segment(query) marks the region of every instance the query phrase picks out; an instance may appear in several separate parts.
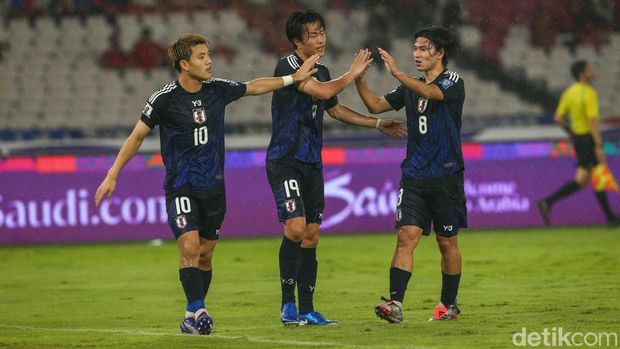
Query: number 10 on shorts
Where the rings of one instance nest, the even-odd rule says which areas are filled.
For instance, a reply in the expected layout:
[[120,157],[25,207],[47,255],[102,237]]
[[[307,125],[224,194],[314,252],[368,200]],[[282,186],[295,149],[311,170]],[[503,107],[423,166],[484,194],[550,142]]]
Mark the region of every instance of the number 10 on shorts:
[[175,199],[175,203],[177,215],[179,215],[183,213],[190,213],[191,211],[191,206],[190,201],[188,197],[176,197]]

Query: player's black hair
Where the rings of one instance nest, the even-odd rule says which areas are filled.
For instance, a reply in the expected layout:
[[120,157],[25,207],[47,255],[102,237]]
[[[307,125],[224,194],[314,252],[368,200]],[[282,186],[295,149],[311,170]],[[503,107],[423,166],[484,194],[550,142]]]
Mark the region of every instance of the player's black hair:
[[307,9],[305,10],[295,10],[290,16],[287,21],[286,26],[286,34],[289,41],[292,45],[295,50],[296,48],[294,41],[296,39],[303,42],[303,35],[307,30],[306,25],[312,23],[319,22],[320,26],[324,29],[326,29],[325,23],[323,17],[319,13],[312,9]]
[[193,33],[189,33],[179,36],[174,42],[169,45],[168,50],[168,59],[171,66],[179,72],[181,72],[180,61],[183,60],[190,60],[192,52],[192,48],[197,45],[202,44],[209,46],[209,40],[204,36],[199,34]]
[[575,62],[571,65],[571,73],[575,80],[579,80],[579,78],[581,74],[585,69],[588,63],[584,60],[580,60]]
[[452,30],[439,26],[430,26],[432,27],[423,28],[414,35],[414,41],[419,37],[423,37],[429,40],[433,45],[437,51],[442,50],[445,52],[442,60],[443,67],[447,67],[450,58],[454,57],[458,52],[460,48],[458,37]]

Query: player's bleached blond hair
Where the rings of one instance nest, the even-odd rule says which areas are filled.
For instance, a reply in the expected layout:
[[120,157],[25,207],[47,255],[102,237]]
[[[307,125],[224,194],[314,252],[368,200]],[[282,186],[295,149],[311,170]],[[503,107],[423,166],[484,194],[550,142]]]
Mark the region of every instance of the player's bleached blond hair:
[[168,59],[172,67],[181,73],[180,60],[190,60],[192,49],[194,46],[202,44],[208,45],[209,43],[208,39],[204,36],[200,34],[194,33],[187,33],[178,37],[174,42],[169,45],[168,50]]

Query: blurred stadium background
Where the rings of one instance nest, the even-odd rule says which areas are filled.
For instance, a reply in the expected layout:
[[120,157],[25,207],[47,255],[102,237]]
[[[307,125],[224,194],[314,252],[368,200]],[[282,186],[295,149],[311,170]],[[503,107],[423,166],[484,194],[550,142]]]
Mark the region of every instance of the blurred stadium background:
[[[169,238],[162,211],[161,179],[163,174],[157,130],[153,131],[121,178],[117,201],[93,214],[89,198],[138,118],[147,96],[177,76],[165,61],[166,46],[180,34],[192,31],[206,34],[211,39],[215,76],[241,81],[272,75],[276,59],[291,50],[284,33],[285,20],[295,8],[314,7],[323,13],[327,23],[328,51],[324,60],[335,77],[347,71],[353,53],[361,47],[382,47],[392,52],[402,68],[414,74],[411,58],[412,35],[421,28],[437,23],[454,29],[461,38],[462,52],[449,66],[466,80],[466,96],[463,119],[463,133],[468,182],[466,188],[473,228],[540,226],[535,201],[571,175],[574,154],[565,134],[551,120],[561,90],[572,82],[568,66],[577,59],[587,59],[595,69],[605,147],[612,170],[617,172],[620,132],[620,58],[620,1],[588,0],[534,0],[498,2],[485,0],[303,1],[234,0],[230,1],[82,0],[1,1],[4,21],[0,36],[0,176],[4,192],[0,199],[0,225],[9,228],[0,243],[27,241],[68,241],[85,239],[83,228],[145,231],[141,238],[153,235]],[[391,229],[393,204],[405,142],[387,140],[371,129],[351,127],[326,116],[324,159],[326,166],[329,229],[348,232]],[[264,176],[264,151],[268,143],[271,121],[269,96],[243,98],[227,108],[227,157],[229,201],[228,227],[237,235],[277,234],[279,229],[273,217],[272,202]],[[594,224],[602,217],[586,191],[558,206],[556,224]],[[379,94],[387,93],[397,85],[378,63],[368,73],[369,85]],[[353,86],[339,94],[340,102],[366,112]],[[350,224],[349,217],[365,218],[364,225]],[[383,115],[404,119],[403,111]],[[576,203],[580,205],[579,215],[570,214]],[[251,221],[267,225],[262,232]]]
[[[395,0],[391,1],[315,0],[160,1],[156,0],[0,0],[0,207],[0,294],[0,347],[185,347],[197,343],[175,337],[179,304],[184,303],[176,281],[174,242],[164,242],[164,249],[129,243],[57,246],[61,243],[171,239],[163,208],[163,172],[157,130],[153,131],[138,154],[122,172],[114,198],[95,209],[91,197],[138,118],[148,95],[177,76],[162,59],[163,48],[179,34],[192,31],[206,34],[212,42],[214,76],[243,81],[272,74],[277,58],[290,51],[283,27],[290,11],[304,7],[318,8],[327,21],[328,49],[324,60],[334,77],[347,71],[353,53],[362,47],[389,49],[403,70],[415,74],[410,60],[412,35],[421,28],[435,23],[453,28],[461,38],[462,52],[450,65],[466,82],[463,130],[467,199],[472,234],[462,236],[466,271],[461,294],[467,318],[452,327],[453,333],[428,325],[422,313],[436,302],[438,255],[430,243],[417,255],[416,288],[406,309],[413,317],[399,328],[372,322],[370,308],[387,281],[386,268],[393,245],[393,215],[405,142],[384,139],[375,131],[347,126],[326,116],[324,153],[327,209],[320,258],[325,291],[317,293],[321,303],[343,321],[340,327],[322,332],[281,331],[271,305],[277,303],[277,241],[271,238],[226,240],[230,236],[277,236],[281,233],[265,174],[264,157],[271,125],[270,96],[243,98],[227,108],[227,177],[228,211],[215,264],[218,269],[210,309],[219,321],[211,346],[267,348],[296,346],[347,347],[511,347],[510,336],[525,326],[539,330],[546,327],[615,331],[619,328],[616,293],[620,286],[617,230],[596,227],[605,221],[589,188],[553,207],[552,222],[565,228],[543,229],[535,201],[573,176],[574,151],[560,128],[552,124],[552,115],[562,89],[572,82],[568,66],[577,59],[587,59],[595,70],[605,148],[611,171],[620,174],[620,0],[532,0],[510,1],[478,0]],[[368,74],[369,86],[380,95],[397,86],[378,63]],[[338,96],[343,104],[365,111],[353,86]],[[328,234],[374,232],[354,239]],[[611,205],[620,213],[617,194],[610,194]],[[236,277],[250,273],[248,283],[240,286]],[[384,116],[404,119],[403,111]],[[231,302],[222,295],[247,302]]]
[[[88,143],[101,146],[103,140],[123,139],[135,123],[146,97],[165,82],[174,78],[174,72],[158,57],[145,60],[143,56],[162,54],[152,46],[137,54],[134,48],[145,28],[151,31],[153,41],[164,47],[181,33],[194,31],[206,34],[213,43],[215,75],[241,81],[273,73],[275,59],[290,50],[283,28],[288,13],[296,8],[312,6],[324,13],[328,28],[328,54],[324,60],[335,76],[347,71],[352,53],[361,47],[383,46],[393,53],[403,68],[410,68],[411,38],[417,29],[432,24],[442,24],[456,30],[462,40],[463,54],[451,64],[451,69],[460,73],[467,83],[467,100],[464,111],[464,132],[474,140],[493,140],[507,135],[492,132],[495,127],[506,127],[513,131],[508,137],[560,137],[559,129],[547,128],[560,91],[572,81],[568,67],[575,59],[588,59],[597,71],[596,86],[599,90],[601,115],[606,124],[618,117],[620,108],[620,35],[618,31],[619,1],[575,0],[518,1],[498,2],[484,0],[306,1],[299,0],[283,1],[237,0],[227,1],[85,0],[25,1],[2,1],[4,25],[0,33],[0,137],[4,152],[35,142],[59,141],[76,144]],[[266,98],[245,98],[227,108],[229,134],[243,137],[260,135],[255,144],[264,147],[270,127],[270,107]],[[395,86],[394,80],[378,66],[370,75],[370,85],[379,93],[385,93]],[[366,135],[371,131],[344,126],[327,117],[326,130],[328,135]],[[343,102],[365,111],[354,89],[349,87],[340,97]],[[126,57],[119,57],[116,51],[106,57],[114,39]],[[235,146],[235,136],[228,144]]]

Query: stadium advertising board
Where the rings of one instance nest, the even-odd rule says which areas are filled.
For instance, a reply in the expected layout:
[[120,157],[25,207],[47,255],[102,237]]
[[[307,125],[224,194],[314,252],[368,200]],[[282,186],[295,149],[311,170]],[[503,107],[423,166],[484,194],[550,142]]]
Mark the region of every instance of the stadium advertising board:
[[[165,202],[162,187],[164,172],[159,154],[137,156],[126,167],[119,178],[117,189],[112,199],[95,208],[93,200],[95,190],[115,157],[46,156],[3,159],[0,163],[0,244],[24,244],[132,240],[172,238],[166,219]],[[565,144],[539,143],[467,144],[463,148],[466,161],[465,190],[468,202],[470,228],[526,227],[543,225],[535,203],[538,198],[549,193],[572,176],[575,161]],[[326,148],[323,153],[326,203],[323,227],[325,233],[344,233],[393,231],[401,162],[405,152],[404,148],[370,148],[364,149]],[[264,151],[229,151],[226,160],[227,214],[221,237],[278,235],[282,232],[264,170]],[[553,223],[559,225],[583,225],[600,224],[605,221],[590,188],[554,206],[551,217]],[[613,173],[620,173],[620,165],[613,146],[608,162]],[[615,209],[619,211],[617,194],[611,193],[610,200]]]

